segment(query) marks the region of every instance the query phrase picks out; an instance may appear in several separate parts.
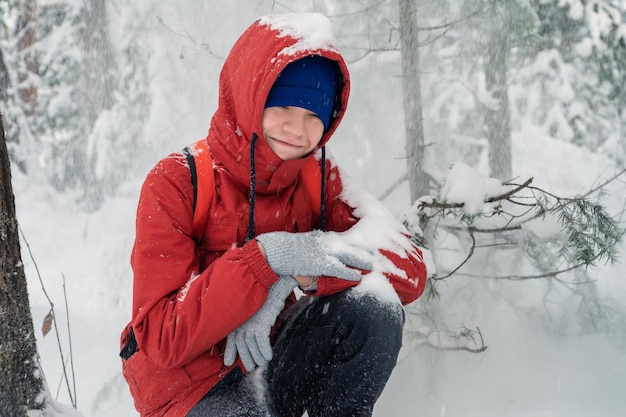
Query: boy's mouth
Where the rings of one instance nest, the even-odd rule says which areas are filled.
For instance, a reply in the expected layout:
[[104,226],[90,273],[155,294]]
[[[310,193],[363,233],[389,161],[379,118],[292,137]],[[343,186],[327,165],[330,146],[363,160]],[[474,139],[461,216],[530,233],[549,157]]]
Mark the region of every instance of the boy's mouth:
[[282,146],[289,147],[287,148],[297,149],[301,148],[301,146],[297,144],[293,144],[279,139],[275,137],[271,137],[269,138]]

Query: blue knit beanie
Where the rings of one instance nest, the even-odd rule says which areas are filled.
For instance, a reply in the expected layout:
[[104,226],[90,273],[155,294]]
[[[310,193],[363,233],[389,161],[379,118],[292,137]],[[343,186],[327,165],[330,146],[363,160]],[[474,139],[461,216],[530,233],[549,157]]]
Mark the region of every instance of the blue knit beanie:
[[336,62],[320,56],[309,56],[291,63],[281,72],[272,87],[266,100],[265,107],[284,106],[291,106],[304,108],[313,112],[323,121],[324,131],[328,129],[335,105],[335,101],[338,93],[339,68]]

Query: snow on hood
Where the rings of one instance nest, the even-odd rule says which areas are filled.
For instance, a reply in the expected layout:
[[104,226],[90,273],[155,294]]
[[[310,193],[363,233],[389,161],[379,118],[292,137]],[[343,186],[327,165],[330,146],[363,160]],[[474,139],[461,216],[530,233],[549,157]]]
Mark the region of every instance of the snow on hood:
[[259,19],[259,24],[270,26],[271,29],[279,32],[279,37],[291,37],[297,40],[295,44],[282,51],[285,55],[298,55],[299,51],[320,50],[335,50],[335,38],[333,34],[330,21],[327,17],[319,13],[292,13],[286,14],[265,16]]

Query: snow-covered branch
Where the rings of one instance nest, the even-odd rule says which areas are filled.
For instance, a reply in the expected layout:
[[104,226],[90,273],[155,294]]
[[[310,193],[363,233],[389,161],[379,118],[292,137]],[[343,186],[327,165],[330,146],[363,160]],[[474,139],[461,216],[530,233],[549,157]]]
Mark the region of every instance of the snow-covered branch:
[[[463,253],[462,257],[454,266],[445,268],[437,265],[438,273],[431,276],[430,295],[437,297],[435,282],[445,280],[454,275],[469,275],[462,270],[480,248],[518,249],[527,261],[536,268],[536,273],[519,274],[515,270],[496,276],[479,275],[491,279],[525,280],[555,277],[578,268],[593,266],[599,261],[614,263],[617,258],[617,249],[624,236],[625,231],[600,203],[591,200],[591,196],[625,174],[625,169],[583,195],[572,197],[563,197],[532,185],[533,177],[520,184],[505,183],[483,176],[464,164],[457,164],[452,169],[438,198],[424,198],[417,202],[412,212],[407,215],[405,221],[410,231],[428,231],[428,236],[414,236],[415,241],[431,250],[439,235],[455,236]],[[482,241],[478,239],[479,233],[483,235]]]

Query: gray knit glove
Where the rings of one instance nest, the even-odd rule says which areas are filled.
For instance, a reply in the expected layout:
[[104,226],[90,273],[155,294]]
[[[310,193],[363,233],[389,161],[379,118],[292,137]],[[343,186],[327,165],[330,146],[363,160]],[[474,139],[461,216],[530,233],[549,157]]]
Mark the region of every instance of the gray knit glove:
[[373,254],[344,240],[339,232],[323,232],[318,230],[303,233],[274,232],[262,234],[255,238],[263,245],[270,266],[277,275],[304,276],[318,276],[325,275],[352,281],[361,281],[361,272],[355,268],[366,270],[372,270]]
[[233,364],[238,353],[246,369],[251,372],[257,365],[264,365],[272,359],[272,349],[269,338],[271,329],[280,313],[284,307],[285,301],[289,295],[298,284],[296,280],[289,276],[281,276],[281,278],[271,286],[266,301],[257,312],[238,328],[228,335],[224,356],[224,363],[227,367]]

